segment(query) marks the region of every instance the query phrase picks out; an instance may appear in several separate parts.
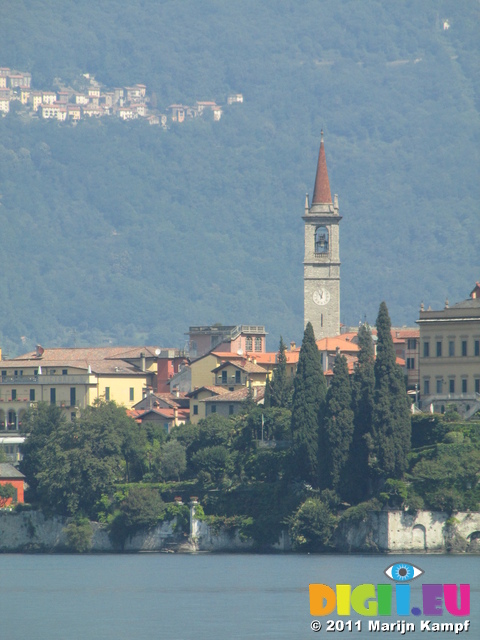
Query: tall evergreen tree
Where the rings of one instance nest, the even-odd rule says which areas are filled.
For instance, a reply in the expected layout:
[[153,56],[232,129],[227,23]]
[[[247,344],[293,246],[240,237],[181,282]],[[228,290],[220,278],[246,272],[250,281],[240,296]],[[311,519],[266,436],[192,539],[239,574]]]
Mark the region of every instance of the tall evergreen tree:
[[271,401],[271,381],[267,378],[265,386],[264,397],[264,408],[269,408],[272,406]]
[[292,434],[294,445],[294,460],[292,472],[294,476],[309,482],[313,486],[318,485],[318,424],[319,416],[323,410],[326,393],[326,383],[323,373],[320,355],[315,340],[314,332],[311,323],[307,323],[300,351],[297,371],[294,382],[294,391],[292,405]]
[[386,303],[382,302],[380,306],[376,324],[377,328],[377,351],[374,369],[375,373],[375,404],[373,412],[373,436],[374,470],[380,479],[391,477],[400,478],[406,468],[408,454],[410,449],[411,433],[411,417],[407,393],[402,370],[396,363],[396,358],[391,331],[391,324]]
[[372,435],[372,419],[374,404],[375,383],[374,362],[374,349],[371,331],[367,324],[362,324],[358,332],[358,345],[360,349],[352,378],[352,404],[354,412],[354,431],[345,480],[345,489],[344,494],[347,500],[354,502],[365,500],[370,492],[370,480],[369,453],[373,442]]
[[[323,466],[325,471],[327,471],[328,481],[327,487],[332,488],[338,492],[342,481],[351,446],[354,427],[354,414],[352,408],[352,396],[347,361],[344,355],[336,355],[333,371],[334,375],[327,393],[324,419],[320,429],[324,431],[324,438],[325,446],[323,450],[319,449],[319,466]],[[325,473],[320,469],[321,476],[325,477]]]
[[272,407],[290,408],[292,400],[292,395],[293,387],[292,380],[287,373],[287,366],[286,347],[281,336],[280,340],[277,365],[274,371],[273,378],[270,384],[270,403]]

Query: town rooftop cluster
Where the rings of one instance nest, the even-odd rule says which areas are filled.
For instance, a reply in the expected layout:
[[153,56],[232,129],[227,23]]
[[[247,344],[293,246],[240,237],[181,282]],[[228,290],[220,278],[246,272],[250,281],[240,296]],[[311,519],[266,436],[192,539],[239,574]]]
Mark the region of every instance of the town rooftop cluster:
[[[149,124],[167,127],[168,121],[181,123],[188,119],[204,116],[208,112],[212,112],[214,121],[220,121],[224,109],[214,101],[196,101],[194,105],[172,104],[166,108],[166,113],[160,112],[152,103],[151,97],[147,95],[147,85],[138,83],[131,86],[117,87],[109,89],[88,74],[83,75],[85,88],[80,91],[64,86],[58,90],[35,90],[31,88],[32,76],[28,72],[12,70],[6,67],[0,67],[0,114],[6,115],[10,112],[11,104],[18,100],[31,115],[37,115],[44,119],[52,119],[75,122],[85,118],[113,116],[125,120],[144,118]],[[227,105],[243,102],[243,94],[232,94],[227,97]]]

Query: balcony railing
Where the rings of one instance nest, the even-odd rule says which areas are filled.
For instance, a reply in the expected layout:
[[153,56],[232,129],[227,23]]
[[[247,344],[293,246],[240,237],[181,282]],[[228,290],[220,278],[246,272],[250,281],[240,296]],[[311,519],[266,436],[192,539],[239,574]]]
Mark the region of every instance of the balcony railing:
[[41,374],[34,376],[0,376],[0,384],[7,385],[30,385],[34,384],[63,385],[86,384],[96,385],[96,379],[91,380],[92,375],[49,375]]

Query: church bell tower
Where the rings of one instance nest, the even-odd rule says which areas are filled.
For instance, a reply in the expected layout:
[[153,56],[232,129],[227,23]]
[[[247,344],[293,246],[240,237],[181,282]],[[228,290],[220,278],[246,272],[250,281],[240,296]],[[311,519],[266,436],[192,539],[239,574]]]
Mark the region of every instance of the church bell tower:
[[303,219],[305,223],[304,293],[304,327],[308,322],[312,323],[316,339],[340,335],[340,266],[339,243],[339,223],[341,219],[338,207],[338,199],[336,195],[332,203],[322,131],[319,155],[312,202],[310,207],[307,194]]

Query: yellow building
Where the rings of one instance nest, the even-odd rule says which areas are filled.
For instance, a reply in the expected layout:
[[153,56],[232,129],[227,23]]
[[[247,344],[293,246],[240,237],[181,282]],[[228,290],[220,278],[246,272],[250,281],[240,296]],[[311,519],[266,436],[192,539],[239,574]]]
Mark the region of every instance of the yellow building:
[[195,389],[186,395],[190,400],[190,422],[193,424],[197,424],[199,420],[206,418],[206,409],[205,400],[214,397],[219,397],[229,393],[228,389],[220,386],[210,385]]
[[448,404],[454,404],[465,417],[469,418],[480,409],[480,283],[477,282],[468,299],[451,306],[447,300],[443,310],[434,310],[421,308],[420,317],[417,321],[420,328],[420,365],[421,409],[444,413]]
[[252,358],[224,352],[213,352],[191,363],[189,370],[191,377],[191,390],[187,395],[190,399],[190,420],[194,425],[201,419],[217,411],[217,404],[209,402],[215,398],[229,399],[228,406],[225,402],[219,405],[219,414],[225,409],[225,415],[232,415],[238,412],[241,402],[247,398],[249,389],[252,389],[259,402],[263,397],[264,388],[269,374],[267,369],[256,363]]
[[44,349],[38,345],[36,351],[22,355],[14,359],[1,361],[0,396],[0,431],[17,431],[26,410],[34,403],[42,401],[62,407],[69,419],[74,418],[78,411],[92,404],[96,399],[111,400],[130,408],[141,399],[145,388],[152,385],[153,378],[156,373],[156,356],[154,347],[134,347],[62,348]]

